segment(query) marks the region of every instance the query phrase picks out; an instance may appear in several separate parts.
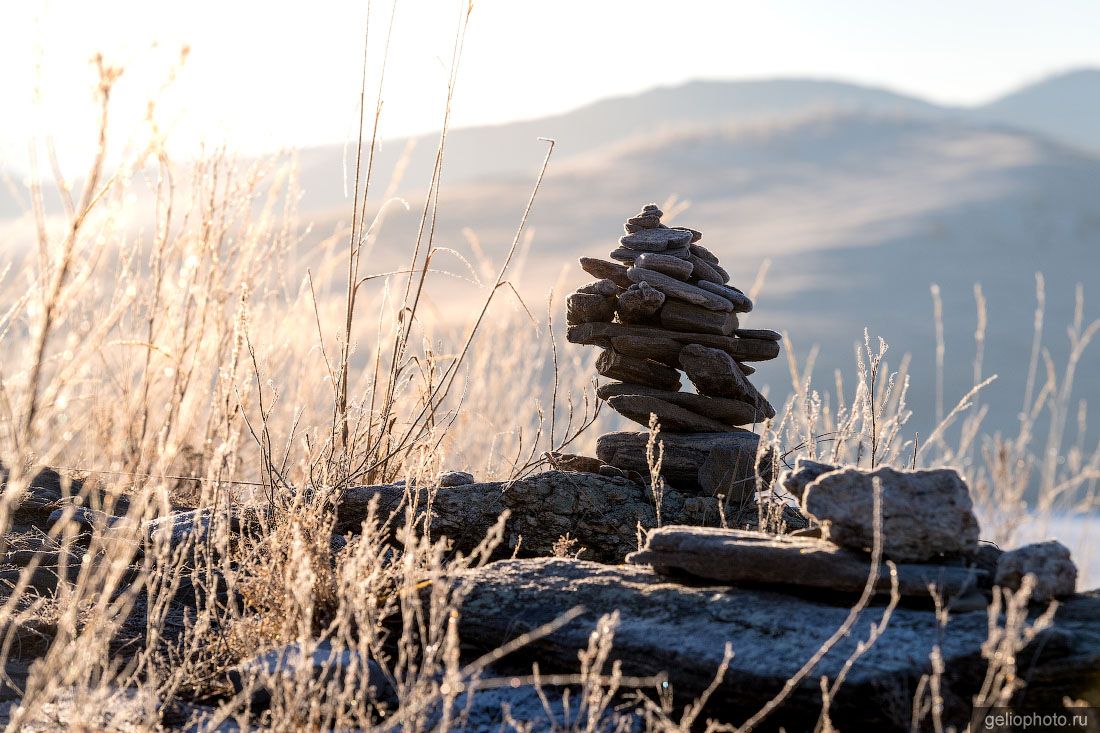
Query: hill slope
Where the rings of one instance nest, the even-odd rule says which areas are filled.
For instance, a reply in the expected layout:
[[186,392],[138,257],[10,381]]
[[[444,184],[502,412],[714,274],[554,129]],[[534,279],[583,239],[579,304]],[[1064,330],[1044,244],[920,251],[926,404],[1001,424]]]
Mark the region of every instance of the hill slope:
[[1063,142],[1076,145],[1095,153],[1100,153],[1100,69],[1083,69],[1051,77],[1021,89],[973,111],[975,118],[1006,123],[1027,130],[1033,131]]
[[[942,287],[947,332],[947,407],[971,387],[975,321],[973,283],[982,282],[990,306],[985,363],[1002,377],[988,392],[991,426],[1013,430],[1026,376],[1034,302],[1034,272],[1046,273],[1049,343],[1056,361],[1066,354],[1064,331],[1072,316],[1075,283],[1082,281],[1095,295],[1100,264],[1100,216],[1090,192],[1100,187],[1100,162],[1038,138],[1013,131],[972,126],[958,120],[906,119],[893,116],[827,115],[784,124],[676,133],[648,142],[623,145],[555,166],[530,219],[536,237],[521,289],[536,302],[559,280],[557,293],[589,279],[575,264],[579,255],[605,255],[621,233],[620,222],[642,203],[678,196],[692,205],[677,221],[704,231],[704,243],[721,257],[738,285],[748,287],[765,258],[772,262],[767,284],[748,325],[787,330],[801,359],[813,344],[821,345],[817,380],[831,386],[833,369],[854,375],[853,346],[866,328],[890,342],[895,366],[906,351],[914,354],[911,401],[917,412],[912,426],[926,434],[934,417],[934,331],[929,285],[936,281]],[[476,231],[481,245],[491,256],[504,252],[529,190],[529,182],[500,180],[444,187],[437,244],[465,249],[464,227]],[[781,401],[789,383],[786,364],[775,361],[761,369],[761,378]],[[416,214],[392,218],[382,241],[408,242]],[[1100,403],[1100,383],[1090,379],[1080,385],[1079,395]],[[1090,370],[1100,364],[1099,348],[1089,356]]]
[[[539,137],[556,139],[556,163],[634,138],[649,138],[669,131],[728,123],[783,119],[821,112],[881,112],[914,115],[940,112],[934,105],[881,89],[825,80],[785,79],[764,81],[698,81],[671,87],[662,87],[635,95],[608,99],[559,115],[502,125],[456,129],[449,134],[444,179],[453,183],[535,172],[546,150]],[[343,194],[339,175],[344,149],[338,145],[302,151],[302,174],[307,206],[322,205]],[[414,145],[406,180],[414,185],[427,185],[439,136],[426,134],[411,141]],[[407,140],[388,141],[379,149],[377,169],[386,179],[406,149]]]

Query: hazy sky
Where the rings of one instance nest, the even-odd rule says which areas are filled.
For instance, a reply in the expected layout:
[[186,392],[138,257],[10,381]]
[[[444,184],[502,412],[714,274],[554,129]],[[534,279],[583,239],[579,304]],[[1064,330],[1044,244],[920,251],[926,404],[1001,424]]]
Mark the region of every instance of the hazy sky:
[[[976,0],[766,0],[665,0],[474,0],[454,107],[454,124],[492,123],[562,111],[599,98],[697,78],[829,77],[885,86],[945,103],[976,104],[1047,74],[1085,65],[1100,65],[1100,4],[1094,1]],[[23,162],[31,133],[54,135],[63,154],[74,159],[94,133],[89,104],[94,77],[88,61],[96,50],[127,69],[118,91],[120,129],[143,118],[147,100],[163,86],[183,43],[192,53],[173,85],[161,95],[159,118],[168,125],[178,150],[193,150],[200,140],[227,143],[244,152],[344,141],[353,133],[366,3],[331,0],[284,2],[241,0],[106,0],[59,2],[5,2],[0,12],[0,153],[9,164]],[[464,6],[453,0],[398,0],[385,94],[384,131],[388,137],[438,128],[454,36]],[[376,79],[391,1],[373,4],[372,75]],[[36,79],[40,80],[41,103],[34,105]]]

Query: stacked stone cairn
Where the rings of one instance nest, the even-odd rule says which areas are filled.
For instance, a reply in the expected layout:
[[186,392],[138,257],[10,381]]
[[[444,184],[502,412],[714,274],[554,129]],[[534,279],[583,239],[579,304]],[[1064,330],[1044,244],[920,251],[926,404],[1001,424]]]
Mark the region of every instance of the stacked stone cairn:
[[[675,488],[736,498],[751,497],[756,484],[758,435],[739,426],[751,426],[775,416],[775,410],[746,377],[755,371],[748,363],[777,358],[781,335],[775,331],[739,328],[739,314],[751,312],[753,303],[742,291],[729,284],[730,277],[714,254],[699,243],[703,235],[694,229],[662,225],[662,211],[651,203],[625,222],[625,234],[607,259],[580,258],[581,267],[598,280],[580,288],[567,299],[568,341],[602,348],[596,367],[601,375],[615,381],[599,387],[598,396],[620,414],[648,429],[642,431],[610,433],[599,438],[597,452],[601,462],[627,472],[649,473],[646,451],[652,414],[660,425],[659,441],[663,444],[662,476]],[[684,372],[698,393],[682,391],[680,371]]]

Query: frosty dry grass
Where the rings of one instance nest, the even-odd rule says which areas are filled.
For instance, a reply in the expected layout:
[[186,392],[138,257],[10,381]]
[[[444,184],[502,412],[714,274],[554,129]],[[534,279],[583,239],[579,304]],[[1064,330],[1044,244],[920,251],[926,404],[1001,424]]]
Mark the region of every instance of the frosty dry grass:
[[[526,304],[502,314],[498,293],[514,297],[507,275],[524,240],[524,211],[507,257],[495,269],[481,259],[483,303],[467,324],[432,324],[421,312],[440,250],[432,243],[446,127],[407,269],[380,279],[362,271],[365,253],[384,232],[382,217],[367,220],[374,138],[357,165],[352,230],[321,243],[303,268],[293,178],[269,163],[243,164],[221,154],[185,167],[173,166],[156,135],[109,172],[104,168],[110,95],[120,72],[101,63],[99,153],[74,200],[67,180],[55,168],[53,187],[61,192],[62,213],[48,215],[39,176],[31,177],[35,244],[4,268],[0,341],[9,355],[0,371],[0,451],[10,472],[0,504],[0,524],[7,529],[37,467],[50,464],[80,469],[88,479],[82,500],[112,514],[128,498],[124,520],[88,531],[84,548],[72,513],[43,536],[6,532],[4,541],[78,557],[74,575],[62,571],[56,594],[39,595],[28,588],[33,562],[0,605],[5,654],[19,631],[46,622],[54,641],[24,679],[8,681],[23,693],[11,726],[56,715],[56,703],[68,699],[90,725],[125,712],[133,729],[154,729],[166,713],[187,718],[186,701],[220,700],[214,717],[279,730],[373,727],[447,730],[464,722],[459,697],[493,685],[484,675],[495,655],[462,665],[455,618],[463,596],[445,580],[486,560],[501,537],[502,523],[472,557],[451,557],[409,513],[392,517],[370,512],[345,548],[334,550],[331,534],[339,495],[355,482],[401,479],[426,483],[442,468],[472,468],[485,478],[521,475],[535,469],[546,451],[590,447],[585,429],[600,420],[589,384],[591,361],[559,352],[551,319],[540,325]],[[1060,374],[1041,349],[1042,280],[1032,366],[1021,429],[1015,438],[982,435],[980,329],[973,391],[922,441],[906,438],[908,365],[889,371],[885,344],[866,338],[857,352],[857,378],[851,394],[838,373],[832,396],[814,387],[811,362],[800,366],[787,340],[793,394],[775,420],[763,425],[761,459],[791,464],[798,455],[860,465],[962,465],[999,541],[1008,542],[1023,516],[1022,498],[1037,479],[1040,511],[1091,510],[1100,456],[1067,439],[1071,415],[1084,436],[1085,416],[1070,403],[1076,368],[1098,325],[1084,323],[1079,305],[1069,362]],[[260,675],[248,683],[271,689],[271,708],[260,715],[226,686],[226,669],[264,647],[295,642],[307,654],[322,638],[380,663],[395,699],[362,694],[368,670],[351,667],[345,679],[319,682],[310,675]],[[548,683],[569,683],[581,690],[561,731],[625,727],[630,716],[610,704],[654,681],[625,679],[612,660],[616,617],[602,618],[576,678],[551,680],[534,669],[531,680],[550,711]],[[1006,623],[991,610],[989,676],[977,704],[997,704],[1012,693],[1012,659],[1028,636],[1022,593],[1005,597]],[[654,730],[686,730],[701,720],[704,699],[678,716],[660,687],[653,697],[634,697],[640,716]],[[182,544],[146,534],[147,522],[184,506],[210,514]],[[148,231],[136,235],[126,213],[129,194],[137,194],[152,216]],[[1045,443],[1037,446],[1034,427],[1044,414],[1051,422]],[[183,592],[194,598],[186,615],[171,601]],[[926,690],[935,698],[939,673],[934,660]],[[937,713],[919,694],[914,714]],[[843,680],[821,683],[828,702]],[[346,272],[344,292],[323,285]],[[137,691],[120,708],[119,689]],[[369,328],[356,318],[371,312]]]

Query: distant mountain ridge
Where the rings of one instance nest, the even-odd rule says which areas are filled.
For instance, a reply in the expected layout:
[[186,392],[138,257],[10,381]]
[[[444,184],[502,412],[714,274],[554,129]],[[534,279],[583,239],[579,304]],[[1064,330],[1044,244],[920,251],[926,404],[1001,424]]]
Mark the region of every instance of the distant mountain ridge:
[[[1005,125],[1032,132],[1092,154],[1100,154],[1100,70],[1084,69],[1046,78],[977,108],[947,107],[883,88],[824,79],[794,78],[748,81],[695,81],[602,100],[562,114],[504,124],[454,129],[449,133],[443,180],[450,184],[534,175],[546,149],[537,139],[545,136],[557,140],[552,166],[631,140],[649,138],[690,127],[698,129],[721,125],[783,121],[817,114],[874,113],[918,117],[958,117],[980,124]],[[341,144],[302,149],[299,155],[303,211],[322,210],[345,204],[344,157],[351,152]],[[438,136],[430,133],[410,139],[414,144],[403,182],[404,191],[428,185]],[[376,155],[377,190],[384,188],[410,140],[385,140]],[[5,188],[0,185],[0,220],[22,212]]]
[[[883,89],[836,81],[794,78],[758,81],[694,81],[679,85],[659,87],[633,95],[609,98],[557,115],[505,124],[453,129],[448,135],[444,179],[454,183],[535,173],[546,148],[537,138],[548,137],[556,140],[555,163],[634,138],[645,138],[687,127],[706,127],[721,124],[780,120],[814,113],[873,112],[918,115],[943,114],[945,110],[931,103]],[[331,200],[337,185],[316,180],[316,174],[330,177],[345,152],[343,146],[322,146],[301,151],[302,177],[314,185],[306,188],[306,209],[312,201]],[[431,134],[414,138],[415,148],[407,168],[406,181],[415,188],[427,184],[439,135]],[[391,172],[405,151],[407,140],[386,141],[376,154],[376,171]]]
[[[688,127],[700,128],[722,124],[776,121],[821,113],[874,113],[921,117],[958,117],[980,124],[1004,124],[1100,155],[1100,70],[1085,69],[1053,77],[1031,84],[988,104],[973,108],[943,106],[882,88],[822,79],[796,78],[753,81],[697,81],[655,88],[638,94],[605,99],[562,114],[511,123],[455,129],[449,133],[443,180],[454,183],[534,174],[546,149],[538,137],[556,139],[555,164],[606,146],[641,137],[649,137]],[[305,208],[343,198],[343,185],[338,173],[342,169],[343,146],[324,146],[301,151],[301,172],[307,184]],[[404,183],[414,188],[426,185],[432,166],[438,135],[417,136]],[[376,168],[386,179],[406,149],[406,140],[386,141],[377,153]]]
[[1079,69],[1047,78],[1019,89],[971,112],[976,119],[1003,123],[1041,134],[1061,142],[1077,146],[1095,153],[1100,153],[1100,69]]

